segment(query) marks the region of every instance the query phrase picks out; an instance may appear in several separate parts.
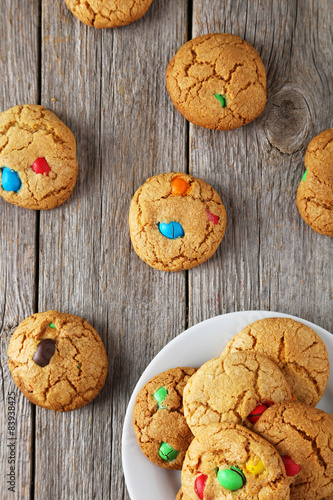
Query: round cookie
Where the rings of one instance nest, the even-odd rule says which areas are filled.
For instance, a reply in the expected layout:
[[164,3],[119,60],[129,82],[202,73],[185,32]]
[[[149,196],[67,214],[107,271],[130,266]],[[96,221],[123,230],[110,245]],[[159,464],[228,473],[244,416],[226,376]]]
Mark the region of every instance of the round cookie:
[[191,376],[196,371],[194,368],[180,367],[168,370],[154,377],[140,390],[136,398],[133,414],[133,426],[138,443],[145,455],[155,464],[168,469],[181,469],[186,451],[193,437],[184,417],[182,397],[184,388]]
[[252,121],[263,111],[266,101],[266,75],[264,66],[259,55],[251,45],[237,36],[225,33],[212,34],[200,36],[189,41],[180,48],[167,67],[166,76],[166,85],[172,101],[179,112],[189,121],[202,127],[218,130],[229,130],[237,128]]
[[78,166],[76,156],[76,144],[74,136],[67,126],[50,111],[41,106],[35,105],[24,105],[14,107],[0,114],[0,194],[6,201],[25,208],[40,210],[50,209],[61,205],[70,195],[75,185],[78,171]]
[[305,157],[305,163],[306,171],[300,183],[297,194],[297,206],[300,214],[306,223],[318,233],[333,237],[333,128],[321,132],[318,136],[314,137],[308,146]]
[[[251,428],[253,424],[270,405],[292,398],[291,391],[282,373],[276,364],[264,355],[251,351],[243,351],[230,354],[224,358],[215,358],[203,364],[192,377],[185,388],[183,397],[184,413],[188,424],[195,436],[201,429],[213,423],[219,423],[226,422],[244,424]],[[259,413],[255,410],[259,408]]]
[[15,383],[25,396],[33,403],[42,407],[63,412],[77,409],[85,405],[94,399],[102,388],[106,380],[108,363],[104,345],[99,335],[91,325],[79,317],[50,310],[46,312],[34,314],[20,323],[12,336],[8,347],[9,367]]
[[235,424],[214,424],[206,428],[195,437],[190,445],[183,464],[181,480],[185,500],[210,499],[218,500],[227,499],[246,500],[250,499],[271,500],[290,499],[290,491],[282,459],[273,447],[258,435],[246,428]]
[[203,181],[184,173],[175,172],[155,176],[148,179],[136,192],[131,202],[129,216],[129,224],[131,240],[134,248],[139,257],[151,266],[157,269],[167,271],[177,271],[192,268],[204,262],[214,254],[224,235],[226,224],[226,211],[218,194],[210,185]]
[[282,457],[288,457],[286,468],[290,484],[291,498],[296,500],[318,500],[323,499],[333,494],[333,416],[298,401],[292,401],[275,405],[267,411],[255,425],[253,430],[274,445]]
[[152,0],[64,0],[71,11],[79,20],[88,25],[97,28],[112,28],[127,25],[139,19],[145,14],[152,2]]
[[328,381],[329,373],[329,363],[327,350],[325,344],[312,328],[289,318],[279,318],[275,317],[259,320],[247,326],[228,343],[221,355],[223,357],[232,352],[244,350],[254,350],[269,357],[277,364],[283,373],[295,397],[299,400],[313,406],[317,404],[324,392]]

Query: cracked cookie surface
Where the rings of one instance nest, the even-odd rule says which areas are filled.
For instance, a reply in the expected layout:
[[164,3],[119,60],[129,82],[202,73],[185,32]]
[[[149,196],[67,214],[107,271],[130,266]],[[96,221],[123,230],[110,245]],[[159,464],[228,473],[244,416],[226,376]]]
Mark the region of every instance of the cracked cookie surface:
[[305,166],[307,170],[300,183],[297,194],[297,206],[301,216],[308,225],[317,232],[321,234],[333,237],[333,128],[322,132],[312,139],[307,149],[305,157]]
[[[223,238],[226,226],[226,212],[219,195],[210,185],[203,181],[184,173],[175,172],[173,173],[161,174],[150,178],[136,192],[131,202],[129,216],[129,224],[131,240],[134,248],[139,257],[152,267],[165,271],[177,271],[192,268],[204,262],[214,254]],[[170,239],[161,233],[159,223],[169,225],[174,221],[182,226],[183,236]],[[174,189],[175,183],[179,183],[181,192]]]
[[[282,460],[277,451],[265,440],[245,427],[233,424],[213,424],[202,431],[194,438],[189,448],[184,461],[181,477],[183,496],[187,500],[197,500],[198,496],[195,490],[198,489],[198,477],[204,475],[205,479],[204,488],[199,488],[204,494],[198,498],[219,500],[246,499],[274,500],[290,498],[289,486]],[[217,477],[217,472],[232,467],[238,467],[245,477],[245,484],[234,492],[222,487]],[[257,464],[260,459],[262,466],[260,472],[255,474],[248,470],[250,464]]]
[[[75,138],[70,130],[55,114],[41,106],[35,105],[25,105],[14,107],[0,114],[0,194],[6,201],[29,209],[44,210],[54,208],[63,203],[70,195],[76,183],[78,169]],[[16,178],[19,185],[12,190],[12,186],[5,183],[5,176],[8,172]],[[46,171],[38,173],[34,170],[36,160],[46,163]]]
[[288,477],[290,484],[291,498],[296,500],[318,500],[326,498],[333,494],[333,416],[298,401],[293,401],[275,405],[266,412],[255,425],[253,430],[273,444],[281,456],[288,456],[301,468],[298,474]]
[[231,34],[221,33],[200,36],[189,41],[180,48],[169,64],[166,73],[166,79],[167,89],[173,103],[181,114],[189,121],[202,127],[219,130],[228,130],[237,128],[252,121],[263,111],[266,101],[266,75],[264,66],[259,55],[251,45],[237,36]]
[[324,393],[328,380],[330,367],[326,345],[313,329],[300,322],[287,318],[279,318],[275,317],[259,320],[247,326],[228,343],[221,355],[223,357],[232,352],[247,350],[254,350],[267,356],[278,364],[288,383],[295,397],[299,400],[312,406],[316,405]]
[[183,403],[186,420],[194,435],[198,434],[201,429],[213,423],[231,422],[252,427],[252,424],[248,417],[255,408],[264,404],[271,404],[292,398],[291,391],[282,373],[276,364],[266,356],[252,351],[241,351],[227,355],[223,360],[221,357],[212,359],[201,366],[188,383],[184,390]]
[[[91,325],[77,316],[50,310],[43,313],[37,313],[27,318],[19,324],[11,338],[8,348],[9,366],[14,382],[26,397],[34,404],[50,409],[60,411],[70,411],[84,406],[96,397],[106,381],[108,363],[104,345],[99,335]],[[55,346],[54,352],[46,366],[40,366],[35,356],[40,344],[44,339],[51,339]]]
[[[147,383],[139,392],[136,398],[133,414],[133,425],[138,444],[145,455],[155,464],[168,469],[181,469],[184,457],[187,449],[193,437],[184,417],[182,396],[184,388],[190,378],[197,369],[186,367],[180,367],[168,370],[156,376]],[[174,450],[178,452],[176,458],[170,460],[166,460],[161,457],[159,453],[161,443],[165,443]]]
[[88,25],[97,28],[112,28],[127,25],[139,19],[145,14],[152,2],[152,0],[64,0],[71,11],[79,20]]

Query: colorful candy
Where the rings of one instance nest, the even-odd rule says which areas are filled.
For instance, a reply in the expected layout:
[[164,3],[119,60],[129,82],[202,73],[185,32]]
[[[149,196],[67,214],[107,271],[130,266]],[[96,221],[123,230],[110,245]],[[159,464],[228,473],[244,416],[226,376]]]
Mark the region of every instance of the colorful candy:
[[168,392],[164,387],[160,387],[153,395],[153,396],[156,400],[158,403],[158,409],[162,409],[166,407],[161,403],[165,400],[165,399],[168,393]]
[[6,167],[2,167],[2,175],[1,182],[2,188],[6,191],[18,192],[20,189],[22,184],[19,175],[15,170]]
[[54,324],[55,323],[50,323],[49,326],[50,327],[53,329],[55,329],[56,328]]
[[189,184],[181,177],[177,177],[173,179],[171,183],[172,188],[171,191],[172,195],[185,195],[189,187]]
[[226,100],[226,96],[219,94],[214,94],[214,97],[219,100],[220,103],[223,108],[227,106]]
[[258,475],[265,471],[265,467],[260,459],[250,459],[246,464],[246,468],[249,473]]
[[163,460],[168,461],[172,461],[176,459],[178,455],[179,452],[178,451],[173,449],[171,446],[164,442],[162,442],[159,448],[159,455]]
[[159,230],[163,236],[164,236],[169,239],[175,239],[179,237],[183,237],[184,236],[184,232],[182,227],[180,223],[173,221],[169,223],[170,224],[160,222],[158,225]]
[[301,466],[297,465],[289,456],[282,456],[282,459],[284,463],[286,471],[287,476],[293,476],[297,475],[300,471],[301,470]]
[[207,217],[208,221],[212,221],[214,225],[217,225],[219,220],[218,216],[217,216],[212,213],[207,209],[206,208]]
[[194,490],[197,496],[200,500],[203,500],[204,496],[204,491],[208,477],[208,476],[204,474],[200,474],[200,475],[196,477],[194,485]]
[[266,410],[268,409],[268,406],[263,404],[258,406],[257,406],[248,417],[248,418],[252,424],[255,424]]
[[49,339],[43,339],[38,345],[33,357],[33,360],[38,366],[43,367],[47,366],[49,364],[50,360],[54,354],[55,350],[55,341],[52,339],[47,338]]
[[307,174],[307,170],[306,170],[302,178],[302,181],[305,182]]
[[235,491],[243,487],[246,482],[246,477],[238,466],[233,466],[227,469],[218,470],[217,474],[217,478],[221,486],[226,489],[230,491]]
[[51,169],[48,164],[45,158],[37,158],[33,164],[32,167],[33,171],[37,174],[45,174],[48,176]]

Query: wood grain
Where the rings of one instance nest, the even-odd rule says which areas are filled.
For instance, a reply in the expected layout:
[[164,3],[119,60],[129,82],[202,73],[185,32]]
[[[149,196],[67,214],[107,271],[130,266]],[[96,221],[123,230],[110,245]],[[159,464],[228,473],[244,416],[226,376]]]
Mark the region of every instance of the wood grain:
[[193,324],[215,315],[237,310],[260,309],[289,313],[314,322],[332,331],[333,293],[333,250],[331,238],[317,234],[305,224],[299,215],[296,204],[296,191],[304,170],[303,160],[307,145],[313,136],[332,125],[332,54],[327,48],[331,43],[332,10],[329,1],[279,2],[224,1],[193,0],[193,37],[210,32],[231,32],[245,39],[254,46],[261,56],[267,71],[268,103],[262,115],[252,123],[235,131],[225,132],[209,131],[190,125],[190,172],[210,182],[220,193],[227,209],[228,223],[225,237],[215,257],[190,274],[189,323]]
[[[30,485],[32,477],[33,421],[34,412],[31,405],[23,396],[13,382],[8,367],[7,349],[12,330],[20,321],[34,312],[36,292],[35,282],[36,266],[36,213],[10,204],[0,198],[1,217],[0,222],[0,308],[1,312],[0,329],[0,430],[1,437],[0,454],[0,496],[4,499],[25,499],[30,497]],[[39,69],[38,56],[39,9],[38,0],[27,2],[12,0],[1,3],[0,46],[0,112],[17,104],[38,103],[38,79]],[[8,426],[10,414],[9,409],[9,394],[13,394],[15,413],[15,437],[11,436]],[[8,481],[11,466],[15,468],[15,492],[7,490],[11,485]],[[15,461],[8,464],[8,460]]]

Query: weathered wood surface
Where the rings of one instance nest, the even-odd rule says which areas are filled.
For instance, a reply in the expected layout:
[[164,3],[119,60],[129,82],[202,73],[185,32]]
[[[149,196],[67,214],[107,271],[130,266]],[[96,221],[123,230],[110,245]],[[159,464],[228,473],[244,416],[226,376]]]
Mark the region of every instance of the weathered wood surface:
[[[7,499],[128,499],[121,466],[121,430],[126,407],[135,383],[149,362],[167,342],[191,325],[217,314],[246,309],[264,309],[295,314],[333,331],[333,240],[315,233],[300,219],[295,201],[297,187],[304,170],[303,159],[307,144],[313,136],[332,125],[332,12],[330,0],[316,1],[155,0],[145,17],[133,25],[115,30],[98,31],[81,24],[67,9],[63,0],[30,0],[25,2],[2,0],[0,31],[0,111],[23,102],[40,103],[53,111],[72,129],[77,140],[80,173],[74,193],[62,207],[39,215],[10,205],[1,200],[0,259],[1,354],[0,363],[0,432],[6,437],[8,414],[6,408],[8,390],[16,390],[17,428],[16,433],[16,494],[7,491],[5,471],[8,457],[6,438],[0,444],[0,496]],[[106,386],[95,402],[76,412],[57,414],[31,406],[14,387],[7,366],[6,349],[11,328],[31,313],[51,308],[80,315],[92,323],[101,335],[108,351],[110,367]],[[189,125],[172,106],[165,88],[164,75],[169,59],[188,38],[212,31],[234,32],[254,45],[263,59],[268,74],[268,103],[261,117],[244,128],[230,132],[213,132]],[[171,275],[150,269],[133,253],[126,222],[131,197],[148,176],[171,170],[187,171],[211,183],[221,195],[229,215],[226,236],[213,259],[191,271]]]

